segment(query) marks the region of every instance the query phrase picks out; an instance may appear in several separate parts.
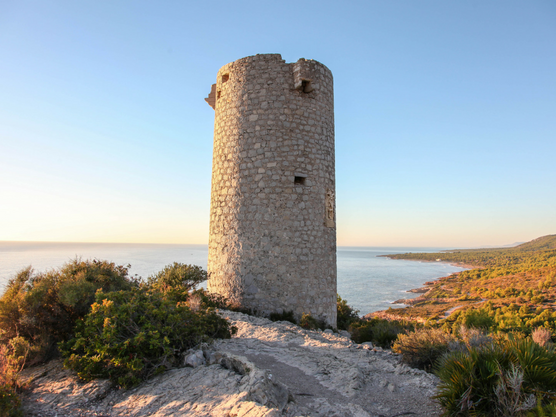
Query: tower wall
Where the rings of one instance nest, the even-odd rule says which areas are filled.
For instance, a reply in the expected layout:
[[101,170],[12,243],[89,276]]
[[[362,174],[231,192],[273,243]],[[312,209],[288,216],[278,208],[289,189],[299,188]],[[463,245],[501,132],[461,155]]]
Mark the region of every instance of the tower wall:
[[336,327],[336,245],[333,80],[330,70],[316,61],[301,59],[295,63],[286,64],[279,54],[265,54],[243,58],[226,65],[219,70],[216,84],[207,100],[215,109],[215,117],[208,268],[208,287],[210,291],[224,295],[234,302],[265,315],[275,312],[293,311],[297,317],[309,313]]

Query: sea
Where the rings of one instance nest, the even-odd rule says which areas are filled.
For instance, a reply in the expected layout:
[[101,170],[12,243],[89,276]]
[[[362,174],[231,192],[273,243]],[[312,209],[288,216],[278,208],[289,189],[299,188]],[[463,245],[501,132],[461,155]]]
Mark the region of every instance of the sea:
[[[362,315],[379,310],[404,307],[404,304],[391,304],[395,300],[413,298],[419,295],[406,290],[422,287],[423,283],[466,269],[446,263],[394,260],[380,255],[413,252],[436,252],[447,248],[389,247],[337,247],[338,294]],[[63,243],[41,242],[0,242],[0,293],[3,293],[8,280],[22,269],[31,266],[37,273],[61,267],[65,263],[76,258],[108,260],[119,265],[130,265],[129,275],[145,278],[159,271],[166,265],[176,262],[197,265],[206,269],[208,257],[208,245],[174,244],[130,244],[108,243]]]

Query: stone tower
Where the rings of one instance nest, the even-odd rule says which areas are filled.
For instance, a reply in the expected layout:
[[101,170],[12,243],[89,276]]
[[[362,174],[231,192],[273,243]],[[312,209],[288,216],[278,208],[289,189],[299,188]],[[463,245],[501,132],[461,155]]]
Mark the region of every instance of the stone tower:
[[240,59],[222,67],[206,101],[215,109],[215,117],[208,270],[208,287],[210,291],[224,295],[234,302],[264,315],[293,311],[298,319],[305,312],[336,327],[336,244],[333,79],[330,69],[316,61],[300,59],[295,63],[286,63],[279,54],[263,54]]

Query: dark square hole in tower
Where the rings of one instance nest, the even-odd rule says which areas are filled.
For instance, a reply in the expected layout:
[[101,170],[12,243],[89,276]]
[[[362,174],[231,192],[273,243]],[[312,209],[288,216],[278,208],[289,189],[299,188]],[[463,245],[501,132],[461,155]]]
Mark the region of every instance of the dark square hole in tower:
[[294,184],[305,185],[305,183],[306,177],[296,176],[294,178]]
[[222,83],[224,83],[228,81],[229,79],[229,74],[224,74],[221,79]]
[[313,91],[314,89],[312,85],[310,80],[302,80],[302,85],[301,90],[305,93],[309,93]]

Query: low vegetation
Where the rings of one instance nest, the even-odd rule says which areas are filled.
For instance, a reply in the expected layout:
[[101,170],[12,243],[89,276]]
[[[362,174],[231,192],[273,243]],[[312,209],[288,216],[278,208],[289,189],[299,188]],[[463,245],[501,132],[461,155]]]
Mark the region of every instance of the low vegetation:
[[57,344],[72,337],[75,322],[87,314],[95,298],[96,291],[102,288],[105,292],[127,290],[138,286],[138,283],[128,277],[128,268],[104,261],[88,261],[74,260],[61,268],[44,273],[34,274],[31,267],[24,269],[8,282],[6,289],[0,300],[0,345],[7,345],[16,338],[21,338],[29,344],[29,351],[26,359],[29,366],[49,359],[57,354]]
[[299,326],[305,329],[311,330],[322,329],[326,329],[327,327],[326,323],[324,321],[314,318],[311,314],[307,313],[303,313],[299,321]]
[[356,343],[372,342],[373,344],[383,348],[390,348],[397,339],[399,335],[402,335],[414,329],[420,325],[404,320],[388,320],[376,318],[373,318],[368,320],[359,320],[351,323],[349,329],[352,338]]
[[393,345],[393,351],[402,355],[404,361],[411,366],[430,371],[438,359],[446,353],[457,343],[457,339],[451,334],[437,328],[425,328],[399,335]]
[[25,363],[25,358],[28,352],[29,345],[21,338],[13,338],[8,345],[0,345],[0,417],[22,416],[20,409],[21,401],[18,394],[22,387],[17,377],[18,373],[23,367]]
[[539,405],[542,409],[543,403],[547,406],[556,399],[556,354],[553,349],[547,349],[528,339],[492,343],[450,353],[441,357],[436,366],[436,372],[442,381],[437,396],[440,403],[446,410],[445,414],[450,416],[471,415],[502,417],[513,416],[522,416]]
[[66,366],[75,370],[84,380],[105,376],[121,387],[133,386],[149,376],[180,365],[187,350],[216,338],[230,338],[234,330],[226,321],[215,313],[214,308],[228,306],[222,297],[210,295],[195,287],[206,278],[206,272],[199,267],[175,263],[166,267],[143,283],[128,276],[128,268],[105,261],[76,259],[55,270],[34,274],[30,267],[21,271],[10,280],[0,300],[0,417],[18,415],[20,401],[17,394],[21,387],[17,379],[18,372],[25,365],[32,365],[60,355],[64,357]]
[[271,321],[287,321],[294,324],[297,324],[293,311],[285,311],[287,312],[279,313],[271,313],[269,317]]
[[140,288],[131,290],[108,293],[99,292],[86,317],[77,324],[75,337],[60,345],[62,354],[66,359],[64,364],[77,372],[78,376],[86,380],[97,378],[108,378],[122,387],[132,387],[151,376],[181,365],[184,360],[184,354],[190,349],[215,338],[230,338],[231,334],[228,322],[210,309],[199,308],[196,312],[185,302],[178,302],[157,291],[146,291]]
[[416,318],[425,326],[417,325],[414,330],[398,336],[392,347],[410,365],[435,372],[442,381],[437,398],[448,416],[556,416],[556,354],[553,343],[556,327],[556,235],[551,235],[511,248],[388,255],[392,258],[461,263],[472,268],[429,284],[428,291],[409,307],[387,311],[386,315],[397,319]]

